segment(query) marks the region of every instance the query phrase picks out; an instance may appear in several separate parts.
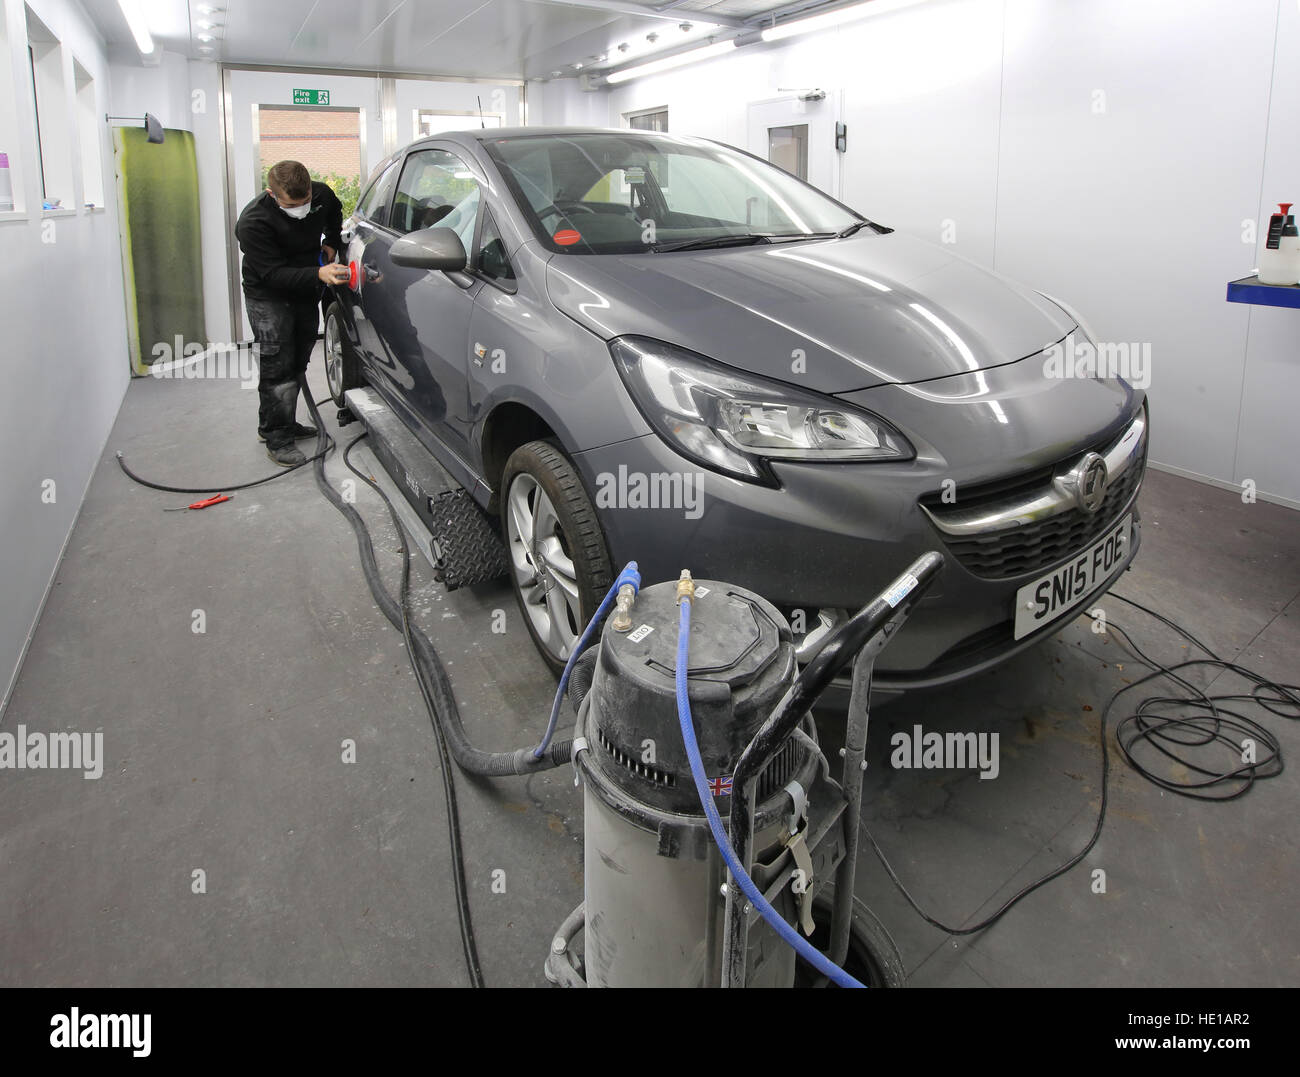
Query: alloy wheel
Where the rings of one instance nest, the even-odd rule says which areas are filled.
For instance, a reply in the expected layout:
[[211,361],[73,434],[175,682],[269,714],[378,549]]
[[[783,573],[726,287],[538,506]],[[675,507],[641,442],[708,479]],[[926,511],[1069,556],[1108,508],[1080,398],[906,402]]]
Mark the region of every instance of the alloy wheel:
[[572,651],[582,627],[578,578],[568,544],[552,501],[534,478],[522,473],[515,477],[508,494],[505,518],[511,566],[524,609],[540,642],[554,658],[565,662]]
[[325,370],[329,392],[336,402],[342,400],[342,376],[344,357],[343,350],[344,346],[337,317],[331,316],[326,318],[324,348]]

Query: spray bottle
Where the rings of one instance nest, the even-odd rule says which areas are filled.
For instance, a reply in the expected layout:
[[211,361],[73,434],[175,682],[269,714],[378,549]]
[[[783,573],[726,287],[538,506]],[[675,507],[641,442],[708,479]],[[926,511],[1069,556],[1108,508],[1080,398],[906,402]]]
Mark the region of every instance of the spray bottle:
[[1264,247],[1261,253],[1258,275],[1259,283],[1273,285],[1295,285],[1300,283],[1300,232],[1290,211],[1293,203],[1279,203],[1280,212],[1271,215]]

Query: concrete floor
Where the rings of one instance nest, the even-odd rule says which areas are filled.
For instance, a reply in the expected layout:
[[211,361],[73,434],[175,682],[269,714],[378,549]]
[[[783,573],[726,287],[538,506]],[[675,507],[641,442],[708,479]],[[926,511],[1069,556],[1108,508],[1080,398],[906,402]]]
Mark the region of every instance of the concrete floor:
[[[375,608],[360,571],[353,535],[305,470],[202,513],[162,513],[192,499],[139,488],[118,472],[114,449],[148,477],[178,485],[257,478],[271,468],[252,432],[257,398],[236,383],[139,380],[130,387],[2,724],[4,729],[104,731],[105,775],[95,782],[65,771],[5,771],[0,793],[0,985],[456,985],[465,983],[449,880],[442,794],[432,735],[399,638]],[[1293,824],[1300,766],[1229,804],[1202,804],[1164,793],[1116,762],[1105,834],[1083,866],[1035,893],[985,934],[954,940],[921,922],[896,893],[868,851],[859,865],[859,892],[895,936],[913,985],[1296,985],[1300,980],[1294,897],[1298,876]],[[960,688],[916,695],[874,711],[864,819],[917,899],[939,920],[971,923],[1085,843],[1099,805],[1097,726],[1106,699],[1136,672],[1117,635],[1095,636],[1081,619],[1038,648]],[[1300,641],[1300,514],[1152,471],[1143,494],[1144,548],[1117,590],[1166,613],[1220,652],[1274,678],[1295,681]],[[486,784],[458,776],[474,920],[489,985],[538,985],[549,935],[582,896],[581,803],[566,770]],[[482,746],[504,750],[532,742],[543,727],[554,684],[530,646],[506,584],[447,594],[416,558],[413,607],[446,661],[470,729]],[[894,770],[887,764],[890,732],[923,726],[1001,732],[1001,774]],[[1113,599],[1104,608],[1153,655],[1172,662],[1188,655],[1181,639]],[[358,499],[394,579],[397,538],[368,489]],[[1287,753],[1300,752],[1297,725],[1266,715]],[[505,635],[486,631],[496,609],[506,613]],[[1106,894],[1092,893],[1092,869],[1106,870]],[[356,763],[340,761],[346,739],[356,741]],[[318,361],[311,367],[317,397],[325,395]],[[206,873],[206,894],[191,890],[197,869]],[[207,632],[190,630],[201,608]]]

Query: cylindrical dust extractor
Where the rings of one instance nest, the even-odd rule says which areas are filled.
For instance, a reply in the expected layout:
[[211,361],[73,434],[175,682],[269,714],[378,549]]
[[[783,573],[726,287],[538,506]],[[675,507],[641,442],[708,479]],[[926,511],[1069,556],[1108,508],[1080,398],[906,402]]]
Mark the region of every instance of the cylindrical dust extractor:
[[[648,587],[637,596],[630,630],[621,633],[606,624],[596,656],[593,679],[580,709],[587,748],[577,755],[585,787],[585,966],[588,986],[715,986],[720,984],[725,870],[700,808],[679,728],[674,681],[679,616],[673,583]],[[742,587],[697,580],[690,648],[689,696],[702,757],[719,812],[725,820],[730,808],[731,771],[738,757],[797,674],[790,627],[773,605]],[[789,833],[795,801],[785,788],[796,780],[804,791],[810,787],[818,757],[808,745],[791,737],[764,771],[757,785],[754,846],[756,866],[776,856],[782,836]],[[795,953],[761,920],[749,930],[748,986],[790,986],[794,979]],[[793,900],[787,888],[775,905],[786,919],[795,922]]]

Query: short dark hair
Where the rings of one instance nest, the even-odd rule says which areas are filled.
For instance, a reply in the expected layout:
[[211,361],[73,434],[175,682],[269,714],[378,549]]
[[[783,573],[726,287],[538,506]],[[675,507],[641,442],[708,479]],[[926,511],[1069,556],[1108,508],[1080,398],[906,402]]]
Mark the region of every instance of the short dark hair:
[[267,177],[268,185],[274,193],[293,199],[307,198],[311,193],[311,179],[307,168],[299,161],[285,160],[277,163],[268,170]]

